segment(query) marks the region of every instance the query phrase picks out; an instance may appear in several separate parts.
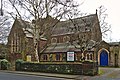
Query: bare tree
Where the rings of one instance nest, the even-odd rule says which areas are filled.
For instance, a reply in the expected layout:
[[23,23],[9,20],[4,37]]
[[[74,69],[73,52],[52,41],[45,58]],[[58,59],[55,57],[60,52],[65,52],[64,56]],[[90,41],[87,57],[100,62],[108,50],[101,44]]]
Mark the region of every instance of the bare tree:
[[[8,12],[13,18],[16,13],[18,15],[21,20],[22,18],[23,23],[26,24],[24,21],[25,20],[30,20],[31,23],[32,21],[32,26],[29,27],[34,31],[31,34],[33,35],[33,39],[35,48],[36,59],[39,63],[38,50],[38,42],[43,35],[44,37],[44,34],[48,34],[47,39],[47,44],[49,40],[50,40],[53,29],[54,31],[55,26],[59,21],[63,19],[64,20],[69,18],[67,16],[70,14],[77,14],[80,12],[77,10],[78,4],[73,1],[75,0],[8,0],[10,1],[6,3],[10,5],[11,5],[13,10],[15,11],[15,13],[9,12]],[[43,51],[42,49],[41,51]]]
[[[3,7],[6,6],[4,4],[6,0],[0,0],[1,1],[0,12],[0,43],[2,43],[6,44],[7,43],[7,39],[10,29],[10,25],[12,21],[11,18],[12,17],[7,14],[7,10]],[[8,25],[9,25],[9,26],[8,27]]]
[[[13,9],[14,13],[9,11],[6,11],[6,13],[10,14],[14,19],[16,15],[16,13],[23,22],[25,26],[26,24],[24,20],[28,20],[28,21],[32,22],[32,26],[28,27],[34,30],[33,31],[31,34],[33,35],[34,43],[35,48],[36,60],[39,61],[38,54],[39,51],[38,50],[39,45],[38,42],[42,36],[43,37],[46,33],[47,35],[47,40],[46,47],[44,49],[40,50],[40,54],[47,46],[47,42],[48,43],[51,37],[52,33],[53,29],[54,31],[55,26],[59,21],[64,20],[70,20],[75,29],[72,29],[71,27],[72,32],[74,30],[76,37],[77,38],[72,37],[71,37],[70,43],[75,46],[75,48],[79,48],[83,53],[88,49],[90,45],[89,43],[95,43],[94,39],[93,41],[89,40],[89,38],[85,39],[87,35],[88,34],[80,35],[79,36],[78,31],[81,30],[82,27],[86,27],[90,25],[90,23],[89,25],[85,19],[81,19],[82,22],[84,23],[83,26],[79,26],[77,22],[72,19],[79,15],[80,11],[78,11],[78,4],[77,4],[72,0],[9,0],[9,3],[7,0],[6,3],[7,4],[11,5],[12,9]],[[105,21],[107,17],[107,14],[105,13],[106,9],[105,10],[104,6],[100,6],[99,9],[99,18],[102,34],[106,34],[107,31],[109,31],[110,27],[106,21]],[[76,43],[75,41],[73,40],[76,39],[77,39]],[[76,44],[78,45],[76,46],[75,44]],[[74,38],[75,39],[71,39],[73,38]],[[97,23],[96,21],[95,23]],[[93,44],[92,46],[94,46]],[[2,11],[2,8],[1,9]]]
[[[99,33],[102,33],[101,37],[105,37],[106,34],[107,36],[107,32],[110,31],[111,25],[110,26],[106,20],[108,15],[106,12],[107,9],[103,6],[103,5],[99,7],[98,12],[98,13],[95,14],[98,15],[98,21],[96,18],[96,21],[92,22],[86,19],[84,18],[86,17],[81,17],[79,21],[79,22],[76,20],[78,19],[72,19],[73,15],[68,15],[69,19],[72,24],[70,24],[74,26],[70,27],[69,26],[69,30],[74,33],[71,37],[70,42],[72,46],[73,44],[75,48],[80,50],[82,52],[82,56],[83,55],[84,55],[85,51],[91,50],[92,49],[96,46],[99,45],[102,40],[103,39],[94,40],[89,37],[91,36],[89,32],[91,32],[91,29],[88,27],[94,23],[93,28],[93,30],[95,26],[98,26],[102,29],[97,28],[100,30],[98,31],[102,31]],[[83,25],[81,27],[81,24],[79,24],[81,21]],[[82,59],[85,57],[83,56],[82,57],[81,59]],[[97,12],[97,10],[95,11]],[[94,34],[96,34],[95,32]]]
[[111,26],[106,20],[108,16],[107,12],[106,14],[107,8],[106,10],[105,6],[101,5],[98,9],[98,15],[101,28],[102,34],[102,35],[104,38],[106,34],[107,36],[107,32],[112,30],[110,30],[111,28]]
[[11,24],[10,23],[8,20],[8,17],[6,16],[1,16],[0,19],[0,43],[6,43],[8,41],[6,41],[8,33],[9,33],[10,27],[6,26]]
[[[98,42],[97,39],[95,40],[92,38],[90,37],[94,35],[90,33],[92,33],[93,30],[91,29],[93,29],[97,26],[99,26],[98,21],[95,17],[90,19],[86,17],[88,17],[90,16],[85,16],[85,17],[83,17],[75,19],[70,19],[70,22],[72,26],[70,27],[69,28],[70,31],[74,33],[70,36],[70,40],[71,46],[72,44],[75,48],[80,50],[82,54],[81,59],[81,60],[85,60],[85,57],[84,56],[86,51],[92,50],[96,45],[97,44],[99,43],[101,39],[98,39]],[[93,15],[89,15],[91,16]],[[93,32],[95,34],[94,32],[96,31]]]

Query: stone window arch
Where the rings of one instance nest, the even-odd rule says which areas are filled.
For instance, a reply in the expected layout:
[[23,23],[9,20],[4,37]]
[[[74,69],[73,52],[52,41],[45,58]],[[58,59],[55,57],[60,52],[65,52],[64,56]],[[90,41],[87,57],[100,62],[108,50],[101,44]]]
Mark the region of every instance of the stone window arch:
[[52,38],[51,41],[51,43],[57,43],[57,38]]
[[70,41],[70,37],[68,36],[64,36],[63,38],[63,42],[69,42]]

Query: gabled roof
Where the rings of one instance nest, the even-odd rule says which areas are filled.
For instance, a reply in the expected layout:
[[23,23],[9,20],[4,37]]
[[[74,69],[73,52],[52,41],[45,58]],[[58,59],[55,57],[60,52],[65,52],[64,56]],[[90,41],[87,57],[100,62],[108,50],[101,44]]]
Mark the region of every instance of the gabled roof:
[[9,34],[10,35],[13,29],[13,28],[17,27],[21,29],[22,29],[22,30],[24,33],[26,37],[28,37],[32,38],[33,37],[32,32],[33,34],[32,25],[30,22],[26,21],[16,18],[12,26],[11,30]]
[[[24,33],[27,38],[33,38],[34,32],[33,34],[34,30],[33,32],[34,27],[33,27],[32,23],[31,23],[27,21],[21,20],[23,19],[17,19],[17,17],[15,21],[20,22],[16,25],[20,25],[18,27],[22,29]],[[41,35],[40,38],[42,40],[46,40],[46,37],[45,39],[43,35]],[[38,34],[39,34],[39,33],[38,32]]]
[[[74,26],[77,26],[79,30],[78,31],[82,32],[91,31],[91,28],[94,27],[95,21],[96,23],[97,14],[92,14],[87,16],[86,16],[70,20],[64,21],[62,21],[58,22],[52,32],[53,37],[54,36],[61,35],[70,34],[74,33],[74,29],[77,28]],[[19,23],[20,26],[23,30],[26,36],[27,37],[31,37],[32,39],[33,35],[33,31],[32,22],[30,22],[19,19],[16,18],[16,19]],[[50,18],[51,20],[51,17]]]
[[18,27],[21,27],[26,36],[27,37],[31,37],[32,39],[33,35],[32,24],[30,22],[19,19],[16,20],[18,21],[20,26]]

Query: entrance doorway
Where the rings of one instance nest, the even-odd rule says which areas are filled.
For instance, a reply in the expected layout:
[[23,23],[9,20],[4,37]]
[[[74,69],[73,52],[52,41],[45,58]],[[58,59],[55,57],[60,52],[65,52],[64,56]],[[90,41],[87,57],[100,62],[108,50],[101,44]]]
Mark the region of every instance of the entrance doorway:
[[108,66],[108,55],[107,51],[103,50],[102,50],[100,54],[100,66]]

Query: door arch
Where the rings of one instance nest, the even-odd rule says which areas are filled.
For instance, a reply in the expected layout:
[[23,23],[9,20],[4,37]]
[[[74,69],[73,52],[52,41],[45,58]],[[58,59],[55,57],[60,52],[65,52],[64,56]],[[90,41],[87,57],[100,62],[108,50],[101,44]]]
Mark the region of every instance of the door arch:
[[102,52],[101,50],[100,57],[100,66],[108,66],[108,54],[104,49]]
[[100,66],[108,66],[109,64],[109,54],[108,50],[103,48],[104,49],[100,49],[98,53],[98,62]]

